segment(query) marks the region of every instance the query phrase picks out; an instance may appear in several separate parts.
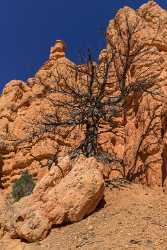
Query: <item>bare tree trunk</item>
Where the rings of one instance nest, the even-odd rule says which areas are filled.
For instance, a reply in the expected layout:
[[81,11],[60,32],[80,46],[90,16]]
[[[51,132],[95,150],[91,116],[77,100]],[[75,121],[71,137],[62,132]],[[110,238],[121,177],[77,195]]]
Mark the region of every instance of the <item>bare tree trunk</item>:
[[4,164],[2,156],[0,154],[0,188],[4,187],[2,185],[1,177],[2,177],[3,166]]
[[93,121],[89,123],[86,126],[85,138],[82,145],[82,150],[85,156],[89,157],[97,155],[97,151],[98,147],[97,145],[98,129],[98,124],[97,124]]

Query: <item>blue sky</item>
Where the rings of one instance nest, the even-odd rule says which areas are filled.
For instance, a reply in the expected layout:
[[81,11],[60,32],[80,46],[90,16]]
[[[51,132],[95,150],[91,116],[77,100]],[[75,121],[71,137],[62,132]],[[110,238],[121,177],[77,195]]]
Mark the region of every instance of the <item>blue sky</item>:
[[[142,0],[88,0],[6,0],[0,0],[0,29],[1,33],[0,42],[0,90],[4,85],[5,83],[12,79],[25,79],[33,75],[40,66],[48,57],[49,49],[56,39],[62,39],[66,42],[68,49],[67,56],[74,61],[77,61],[78,56],[77,51],[81,49],[91,48],[96,52],[104,46],[104,40],[101,31],[106,29],[108,22],[115,14],[118,9],[126,5],[137,9],[142,4],[147,2]],[[159,0],[158,3],[163,7],[167,9],[167,0]]]

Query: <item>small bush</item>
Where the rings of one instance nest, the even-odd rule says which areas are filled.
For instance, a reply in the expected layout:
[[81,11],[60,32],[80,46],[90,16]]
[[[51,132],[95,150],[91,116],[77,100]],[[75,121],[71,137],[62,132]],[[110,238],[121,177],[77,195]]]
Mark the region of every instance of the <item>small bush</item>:
[[5,95],[9,94],[4,90],[2,94]]
[[12,196],[15,201],[19,201],[22,197],[27,196],[31,194],[35,186],[35,183],[33,179],[31,173],[30,175],[28,171],[24,171],[26,172],[23,172],[20,178],[13,184],[12,191]]

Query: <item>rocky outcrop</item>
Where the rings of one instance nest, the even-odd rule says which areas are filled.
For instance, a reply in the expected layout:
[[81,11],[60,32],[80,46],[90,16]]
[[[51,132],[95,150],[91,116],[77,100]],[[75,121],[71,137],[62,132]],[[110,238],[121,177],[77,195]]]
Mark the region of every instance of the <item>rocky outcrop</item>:
[[81,157],[73,163],[67,158],[62,159],[58,165],[52,168],[48,174],[43,177],[36,186],[32,194],[29,196],[23,198],[18,202],[11,204],[7,206],[1,206],[0,215],[0,223],[1,229],[3,229],[10,233],[11,237],[18,237],[29,242],[44,239],[53,225],[61,225],[61,224],[79,221],[94,211],[100,201],[103,197],[104,189],[104,181],[102,176],[97,169],[98,163],[94,158],[85,159],[84,157]]
[[[11,81],[6,85],[0,98],[0,188],[8,192],[0,192],[0,238],[7,232],[14,238],[19,238],[31,242],[45,238],[52,226],[79,221],[93,212],[102,198],[104,191],[104,179],[123,176],[130,180],[153,186],[161,186],[167,192],[167,62],[167,12],[152,0],[136,10],[126,7],[119,10],[114,19],[110,21],[106,32],[107,44],[106,48],[101,50],[99,57],[99,63],[94,64],[99,82],[103,75],[106,58],[110,58],[116,53],[115,61],[110,66],[108,80],[111,86],[107,90],[110,95],[115,98],[119,91],[118,84],[122,84],[119,77],[123,71],[123,67],[126,62],[128,69],[124,77],[126,87],[133,88],[136,82],[142,84],[144,91],[134,91],[124,98],[124,110],[112,119],[113,130],[105,133],[99,133],[99,140],[101,144],[101,151],[106,153],[103,156],[99,155],[99,160],[82,156],[74,160],[74,155],[69,157],[69,152],[82,141],[83,127],[78,126],[74,129],[69,130],[63,127],[56,130],[45,127],[45,117],[56,117],[57,111],[54,106],[56,100],[68,100],[68,95],[64,97],[62,93],[54,93],[53,89],[58,82],[62,84],[69,84],[69,90],[73,83],[77,87],[84,88],[87,77],[85,73],[89,65],[76,65],[65,57],[66,46],[63,41],[57,40],[55,44],[51,49],[48,61],[44,63],[34,76],[26,81],[15,80]],[[13,184],[25,170],[29,171],[37,182],[32,194],[14,203],[7,196]],[[113,163],[106,160],[108,156],[112,156]],[[111,128],[105,124],[103,129]],[[68,115],[61,112],[59,107],[62,116]],[[111,110],[103,110],[107,113]]]
[[[166,177],[167,167],[166,163],[165,142],[166,121],[163,117],[165,116],[165,111],[167,91],[167,67],[166,60],[167,52],[166,47],[167,39],[166,35],[167,25],[167,12],[153,1],[149,1],[148,3],[142,6],[136,11],[128,7],[119,10],[114,20],[110,20],[107,32],[108,42],[106,55],[112,54],[113,43],[121,53],[126,53],[126,42],[130,34],[131,36],[130,45],[132,50],[131,55],[136,50],[140,51],[144,47],[143,52],[138,54],[131,66],[126,79],[126,84],[131,86],[139,79],[151,79],[153,83],[149,93],[137,94],[128,97],[126,102],[127,106],[124,116],[119,118],[120,125],[116,131],[117,135],[112,136],[111,143],[110,152],[115,153],[122,162],[122,168],[126,175],[130,180],[134,180],[151,185],[163,186],[163,181]],[[121,63],[118,59],[117,64],[117,69],[121,68]],[[115,75],[110,76],[114,83]],[[129,30],[134,30],[133,33],[129,33]],[[147,72],[146,76],[144,72]]]
[[[114,133],[108,133],[101,135],[102,148],[107,152],[114,156],[118,160],[119,164],[102,167],[103,174],[108,178],[117,175],[117,173],[126,175],[129,179],[152,185],[165,186],[167,173],[166,156],[166,117],[167,75],[167,35],[167,12],[153,1],[150,1],[136,10],[126,7],[119,10],[114,19],[110,21],[107,30],[107,47],[101,51],[97,68],[100,69],[103,65],[107,56],[111,56],[113,52],[113,44],[123,55],[126,51],[124,42],[128,39],[128,29],[135,28],[131,44],[133,48],[133,52],[139,48],[143,48],[145,52],[138,53],[126,76],[126,84],[130,86],[138,79],[147,78],[148,69],[153,83],[150,90],[153,94],[149,93],[137,94],[128,97],[126,101],[126,112],[121,116],[115,119],[117,126]],[[26,169],[30,171],[34,178],[40,180],[44,175],[48,173],[51,166],[57,164],[58,158],[68,154],[71,148],[78,144],[82,137],[82,132],[80,128],[77,128],[69,134],[65,129],[61,129],[55,134],[45,130],[39,126],[40,122],[43,118],[43,114],[54,114],[54,110],[49,99],[55,100],[63,97],[60,95],[55,95],[50,91],[55,85],[60,76],[72,83],[76,76],[71,69],[76,65],[65,57],[65,53],[66,47],[63,41],[57,40],[55,44],[51,49],[48,61],[38,70],[34,77],[24,81],[13,80],[6,85],[0,98],[0,150],[2,154],[3,163],[0,171],[1,185],[5,188],[11,187],[11,185],[21,174]],[[116,72],[111,70],[109,82],[116,82]],[[117,60],[117,70],[121,69],[121,61]],[[115,84],[112,91],[117,91]],[[17,145],[21,141],[24,143]]]
[[[41,179],[43,175],[47,173],[49,168],[56,163],[57,159],[55,156],[57,156],[58,152],[64,152],[67,145],[63,137],[65,135],[66,131],[60,133],[60,135],[56,135],[52,133],[47,133],[42,130],[39,124],[44,114],[48,114],[54,112],[48,96],[54,97],[54,95],[47,90],[53,87],[59,74],[64,74],[67,78],[69,74],[67,71],[68,65],[72,65],[72,62],[65,58],[65,46],[62,41],[58,40],[53,48],[52,46],[49,60],[39,69],[34,78],[30,78],[25,82],[17,80],[13,80],[6,85],[0,98],[0,151],[2,154],[3,162],[3,166],[1,169],[1,184],[5,189],[12,186],[11,185],[21,174],[25,169],[29,170],[35,179]],[[37,133],[39,137],[35,137]]]

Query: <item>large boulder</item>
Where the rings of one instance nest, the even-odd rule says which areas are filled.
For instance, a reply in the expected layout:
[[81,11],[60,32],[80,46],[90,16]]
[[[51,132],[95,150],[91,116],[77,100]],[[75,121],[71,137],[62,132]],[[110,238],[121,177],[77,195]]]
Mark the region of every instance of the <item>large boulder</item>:
[[[70,173],[62,180],[56,188],[57,197],[65,210],[65,222],[73,222],[78,221],[82,219],[86,216],[93,212],[102,198],[104,190],[104,181],[102,176],[98,169],[98,163],[95,158],[90,158],[86,159],[81,157],[81,160],[75,163],[74,167]],[[54,195],[54,190],[51,190],[48,195],[50,196]]]
[[31,195],[23,198],[19,202],[13,203],[12,208],[13,214],[7,219],[11,222],[12,226],[8,227],[8,231],[12,230],[12,236],[21,238],[29,242],[44,239],[53,225],[60,225],[66,223],[70,223],[79,221],[93,212],[102,198],[104,193],[104,180],[99,170],[97,169],[98,163],[95,158],[82,158],[74,162],[71,172],[71,165],[68,158],[62,160],[62,162],[56,167],[56,166],[45,176],[39,182]]

